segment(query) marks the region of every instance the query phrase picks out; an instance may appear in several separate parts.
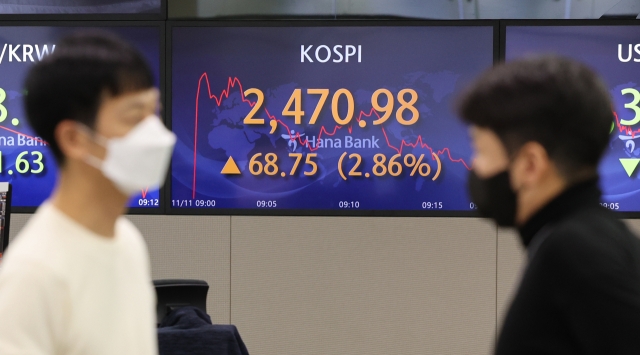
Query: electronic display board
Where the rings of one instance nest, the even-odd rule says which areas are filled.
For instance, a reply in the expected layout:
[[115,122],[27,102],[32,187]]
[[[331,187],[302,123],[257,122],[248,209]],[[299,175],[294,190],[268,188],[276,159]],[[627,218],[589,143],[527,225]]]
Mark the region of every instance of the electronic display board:
[[[23,22],[3,22],[0,26],[0,180],[10,182],[13,189],[13,202],[14,212],[23,208],[32,209],[42,203],[51,193],[56,182],[57,169],[54,157],[44,141],[37,136],[29,126],[23,107],[24,81],[30,67],[55,51],[55,43],[65,35],[85,29],[99,29],[114,33],[140,50],[152,68],[156,82],[160,84],[161,66],[161,42],[163,38],[163,27],[152,23],[143,23],[123,22],[119,23],[109,22],[61,23]],[[162,207],[159,190],[148,189],[131,199],[129,206],[136,208],[147,208],[158,210]]]
[[610,209],[622,212],[640,212],[640,165],[640,25],[630,21],[622,22],[582,21],[573,23],[545,22],[507,22],[504,28],[506,44],[504,48],[506,61],[529,55],[554,54],[573,58],[585,63],[595,70],[608,85],[613,102],[614,120],[610,129],[610,141],[599,168],[601,188],[603,192],[602,205]]
[[471,212],[474,208],[467,194],[466,183],[472,153],[467,128],[457,118],[452,108],[452,99],[479,74],[493,64],[496,31],[492,22],[318,22],[281,21],[277,22],[173,22],[168,25],[169,54],[168,75],[170,126],[178,138],[172,161],[169,209],[172,213],[355,215],[452,215]]

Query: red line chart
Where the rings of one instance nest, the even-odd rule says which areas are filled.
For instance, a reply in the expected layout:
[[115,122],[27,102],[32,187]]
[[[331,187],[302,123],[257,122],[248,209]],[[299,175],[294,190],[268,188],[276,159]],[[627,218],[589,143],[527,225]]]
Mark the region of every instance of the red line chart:
[[[220,94],[216,95],[212,93],[211,86],[207,73],[205,72],[200,76],[196,95],[195,106],[194,139],[192,196],[195,200],[196,193],[197,147],[199,112],[199,100],[203,81],[206,82],[207,91],[209,99],[213,99],[218,107],[222,105],[222,100],[228,98],[232,88],[237,86],[242,101],[252,107],[256,104],[244,96],[244,90],[241,81],[236,77],[228,77],[226,89],[222,90]],[[437,151],[424,142],[421,134],[417,137],[416,141],[412,143],[402,140],[399,146],[396,146],[391,143],[386,131],[383,127],[380,127],[385,138],[386,144],[392,149],[401,155],[404,147],[419,148],[427,149],[432,153],[439,155],[446,154],[450,161],[456,163],[461,163],[467,170],[471,170],[470,165],[461,158],[453,158],[449,148],[444,148]],[[319,148],[306,145],[308,142],[307,138],[302,138],[298,132],[292,135],[289,126],[284,122],[273,115],[265,107],[265,112],[270,120],[275,120],[285,128],[292,140],[298,140],[301,145],[307,146],[312,152]],[[325,126],[321,126],[318,138],[319,139],[324,135],[331,136],[335,135],[338,130],[345,126],[336,125],[332,130],[328,130]],[[356,122],[360,122],[364,116],[369,117],[375,114],[380,119],[378,112],[373,108],[368,112],[362,110],[356,118]],[[349,133],[353,132],[351,124],[347,129]]]
[[633,130],[633,128],[629,126],[625,126],[620,123],[620,119],[615,111],[613,112],[614,116],[616,125],[620,133],[625,133],[626,135],[630,135],[634,139],[636,134],[640,133],[640,128]]
[[48,143],[41,139],[40,138],[31,136],[15,130],[2,126],[0,126],[0,128],[16,134],[19,135],[26,137],[43,144],[47,144]]

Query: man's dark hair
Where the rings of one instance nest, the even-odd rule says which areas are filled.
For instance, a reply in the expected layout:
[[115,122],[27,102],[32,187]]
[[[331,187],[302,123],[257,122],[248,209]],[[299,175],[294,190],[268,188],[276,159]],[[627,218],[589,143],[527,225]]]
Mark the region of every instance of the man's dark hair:
[[129,92],[133,92],[151,88],[154,84],[153,74],[146,62],[139,52],[127,43],[108,33],[92,31],[77,33],[64,38],[57,45],[53,53],[31,68],[25,83],[27,94],[24,101],[28,121],[35,132],[47,142],[59,164],[64,164],[64,157],[54,137],[54,130],[62,120],[69,119],[82,123],[91,128],[95,126],[96,116],[105,95],[116,96]]
[[510,156],[514,155],[526,142],[535,141],[542,145],[565,179],[571,180],[585,172],[595,172],[600,159],[609,141],[609,134],[613,119],[612,106],[607,88],[594,72],[583,64],[566,58],[550,56],[517,60],[497,65],[483,74],[461,97],[458,104],[458,111],[463,120],[470,124],[489,129],[498,135]]

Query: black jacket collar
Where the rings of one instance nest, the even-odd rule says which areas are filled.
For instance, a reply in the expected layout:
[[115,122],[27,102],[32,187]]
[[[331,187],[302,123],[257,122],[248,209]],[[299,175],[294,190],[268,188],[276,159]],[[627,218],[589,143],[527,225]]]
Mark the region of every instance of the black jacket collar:
[[558,221],[579,210],[587,208],[592,208],[599,205],[601,194],[598,184],[598,179],[594,178],[589,180],[572,185],[555,198],[528,220],[519,230],[522,241],[526,248],[538,231],[546,225]]

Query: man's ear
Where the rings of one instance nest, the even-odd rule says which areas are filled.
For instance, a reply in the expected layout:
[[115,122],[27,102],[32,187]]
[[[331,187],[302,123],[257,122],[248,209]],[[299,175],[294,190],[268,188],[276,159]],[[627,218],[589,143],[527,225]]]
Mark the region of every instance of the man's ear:
[[82,159],[87,153],[87,149],[89,141],[89,137],[78,129],[78,123],[69,119],[59,122],[54,131],[54,138],[65,158],[72,159]]
[[511,171],[511,181],[512,187],[516,190],[526,187],[538,185],[549,173],[552,166],[552,162],[545,148],[539,142],[527,142],[522,146],[514,160],[514,164]]

